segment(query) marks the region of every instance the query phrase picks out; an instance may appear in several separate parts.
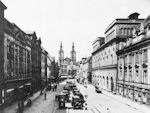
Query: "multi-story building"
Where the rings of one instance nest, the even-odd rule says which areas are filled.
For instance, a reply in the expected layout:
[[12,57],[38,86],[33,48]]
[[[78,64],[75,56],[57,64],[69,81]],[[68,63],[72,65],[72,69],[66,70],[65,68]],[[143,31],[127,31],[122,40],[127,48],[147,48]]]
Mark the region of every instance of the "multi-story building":
[[[38,39],[35,32],[30,33],[26,33],[22,30],[15,24],[10,22],[6,19],[4,17],[4,11],[6,7],[0,0],[0,52],[0,108],[2,104],[3,105],[7,105],[17,100],[22,100],[26,99],[26,97],[33,93],[35,92],[33,91],[40,89],[42,85],[42,78],[46,79],[47,81],[47,61],[48,53],[45,51],[41,51],[41,39]],[[41,59],[41,55],[42,53],[42,57]]]
[[0,16],[1,14],[0,19],[0,108],[1,106],[4,102],[4,98],[2,97],[4,97],[4,93],[1,93],[5,91],[3,91],[4,85],[4,76],[5,78],[4,73],[4,62],[5,64],[4,60],[5,56],[4,58],[4,11],[6,8],[6,7],[0,0]]
[[[117,78],[118,73],[117,68],[118,61],[117,58],[116,51],[120,48],[118,47],[123,47],[125,39],[128,37],[131,37],[133,28],[139,26],[143,20],[144,19],[138,19],[138,13],[133,13],[127,18],[118,18],[116,19],[106,28],[105,33],[105,43],[101,45],[99,45],[98,49],[92,51],[92,70],[93,68],[92,76],[92,80],[93,84],[99,83],[102,87],[104,89],[108,91],[116,92]],[[94,43],[95,43],[94,41],[93,45],[94,47]]]
[[150,104],[150,75],[149,77],[150,73],[150,16],[148,16],[141,25],[140,27],[136,28],[134,28],[133,32],[133,36],[127,38],[125,42],[124,47],[119,49],[117,52],[118,58],[118,78],[117,82],[118,82],[117,86],[117,90],[120,95],[124,96],[133,100],[134,101],[136,101],[147,104]]
[[45,49],[44,51],[44,48],[42,48],[41,53],[41,74],[42,84],[43,88],[47,83],[47,61],[48,53]]
[[52,76],[52,63],[54,60],[54,58],[52,56],[48,55],[47,60],[47,77],[48,83],[50,83]]
[[30,38],[32,43],[31,46],[32,44],[31,49],[31,55],[32,69],[32,87],[33,91],[37,91],[37,90],[41,89],[41,79],[42,81],[41,76],[41,39],[39,38],[37,38],[37,36],[35,32],[31,32],[29,33],[29,32],[27,33]]
[[4,19],[4,40],[3,45],[4,45],[3,49],[4,53],[0,54],[4,57],[4,65],[3,71],[4,73],[2,74],[3,78],[2,100],[3,105],[4,104],[8,104],[23,97],[25,98],[30,92],[31,94],[31,84],[32,80],[31,69],[31,40],[29,36],[16,25],[15,24],[10,22],[6,19]]
[[79,65],[78,72],[77,70],[78,81],[81,83],[87,82],[88,72],[88,62],[87,58],[82,58]]

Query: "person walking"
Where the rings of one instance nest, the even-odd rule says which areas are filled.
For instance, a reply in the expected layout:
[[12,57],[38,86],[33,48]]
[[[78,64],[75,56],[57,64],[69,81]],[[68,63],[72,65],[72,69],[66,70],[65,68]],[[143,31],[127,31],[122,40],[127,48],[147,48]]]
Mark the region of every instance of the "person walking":
[[17,113],[21,113],[21,105],[19,100],[18,102],[18,109]]
[[55,84],[55,92],[57,89],[57,84]]
[[45,90],[44,98],[46,101],[46,97],[47,95]]
[[54,84],[52,84],[51,87],[52,87],[52,91],[54,91]]

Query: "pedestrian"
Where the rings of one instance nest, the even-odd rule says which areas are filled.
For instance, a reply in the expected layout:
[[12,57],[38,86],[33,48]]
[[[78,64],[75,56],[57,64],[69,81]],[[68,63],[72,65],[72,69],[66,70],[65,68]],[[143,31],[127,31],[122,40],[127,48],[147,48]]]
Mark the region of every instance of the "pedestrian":
[[19,100],[18,102],[18,113],[22,112],[21,111],[21,105]]
[[47,95],[45,91],[44,98],[46,101],[46,97]]
[[52,84],[52,91],[54,91],[54,84]]
[[55,84],[55,92],[57,89],[57,84]]
[[42,95],[42,89],[40,92],[40,95]]
[[27,102],[27,106],[31,106],[32,102],[30,98],[28,98]]
[[107,109],[107,113],[110,113],[110,111],[108,107]]

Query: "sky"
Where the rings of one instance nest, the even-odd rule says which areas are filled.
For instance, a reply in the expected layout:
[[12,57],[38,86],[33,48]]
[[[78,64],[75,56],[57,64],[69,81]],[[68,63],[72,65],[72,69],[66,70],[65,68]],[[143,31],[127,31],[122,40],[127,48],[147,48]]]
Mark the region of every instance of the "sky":
[[71,48],[74,41],[75,46],[77,61],[81,60],[81,58],[90,56],[92,52],[92,43],[96,38],[101,36],[105,36],[104,31],[114,19],[119,18],[126,18],[132,13],[137,12],[140,14],[139,18],[146,18],[150,13],[150,0],[0,0],[5,4],[7,8],[5,11],[5,18],[19,26],[23,31],[35,31],[38,37],[40,37],[42,41],[42,47],[52,56],[58,59],[58,54],[60,46],[60,42],[62,42],[65,57],[70,57]]

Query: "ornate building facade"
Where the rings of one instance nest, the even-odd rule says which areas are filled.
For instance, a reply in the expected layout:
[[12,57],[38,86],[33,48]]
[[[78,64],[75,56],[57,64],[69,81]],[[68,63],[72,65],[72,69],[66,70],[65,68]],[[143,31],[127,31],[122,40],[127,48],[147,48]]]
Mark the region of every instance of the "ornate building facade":
[[3,99],[4,95],[3,91],[4,92],[3,88],[4,90],[4,77],[5,79],[4,72],[4,62],[5,64],[4,57],[4,11],[5,11],[7,7],[0,1],[0,16],[1,14],[0,19],[0,108],[2,106],[4,102],[4,97]]
[[117,51],[118,59],[118,78],[117,83],[118,81],[117,88],[117,93],[125,97],[132,99],[133,101],[137,101],[141,103],[150,104],[150,61],[150,16],[148,17],[147,17],[141,25],[140,27],[136,28],[134,28],[133,32],[133,36],[127,38],[126,40],[123,48],[119,47],[121,48]]
[[31,86],[32,79],[31,68],[31,40],[29,36],[16,25],[15,24],[10,22],[6,19],[4,19],[4,48],[3,46],[4,51],[3,55],[4,55],[4,65],[3,72],[4,70],[3,76],[4,76],[3,80],[2,99],[2,104],[5,105],[17,100],[24,96],[24,97],[29,93],[31,92],[30,86]]
[[95,45],[99,44],[99,46],[95,49],[93,49],[92,58],[92,80],[93,84],[99,83],[103,89],[116,93],[117,87],[116,89],[117,81],[117,77],[118,73],[117,68],[118,63],[116,51],[117,53],[119,46],[123,46],[124,42],[126,38],[132,36],[132,32],[133,28],[139,26],[143,20],[144,19],[138,19],[138,13],[133,13],[135,14],[131,14],[128,18],[118,18],[116,19],[106,28],[105,33],[105,43],[100,44],[102,40],[99,39],[93,42],[93,48],[95,47]]
[[41,89],[42,78],[44,78],[44,80],[47,80],[47,70],[51,68],[47,68],[48,53],[44,50],[41,50],[41,39],[37,37],[35,32],[29,33],[25,32],[15,24],[10,22],[6,19],[4,17],[4,11],[6,7],[0,0],[0,108],[9,105],[13,102],[23,100],[25,100],[30,96],[36,91]]
[[70,58],[66,57],[68,58],[64,58],[64,53],[62,43],[62,41],[60,45],[59,56],[59,60],[58,58],[59,64],[59,68],[60,68],[59,72],[59,76],[62,78],[67,78],[69,74],[75,75],[76,71],[77,70],[73,68],[76,64],[76,53],[74,43],[72,44],[71,57]]

